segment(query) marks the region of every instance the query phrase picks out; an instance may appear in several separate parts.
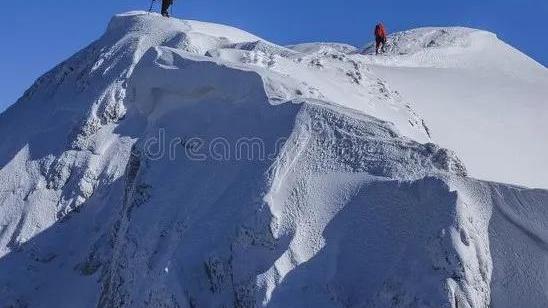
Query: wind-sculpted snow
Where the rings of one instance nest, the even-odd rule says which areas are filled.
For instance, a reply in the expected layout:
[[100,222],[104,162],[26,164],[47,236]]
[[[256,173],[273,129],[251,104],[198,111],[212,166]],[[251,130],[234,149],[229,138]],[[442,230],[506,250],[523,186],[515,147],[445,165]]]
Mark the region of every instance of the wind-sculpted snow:
[[193,21],[181,21],[139,11],[115,16],[103,37],[38,80],[19,102],[0,116],[0,130],[16,132],[0,141],[0,306],[17,307],[417,307],[546,306],[548,192],[479,181],[467,177],[467,169],[454,152],[432,143],[426,123],[395,89],[369,69],[368,59],[344,44],[315,43],[282,47],[235,28]]

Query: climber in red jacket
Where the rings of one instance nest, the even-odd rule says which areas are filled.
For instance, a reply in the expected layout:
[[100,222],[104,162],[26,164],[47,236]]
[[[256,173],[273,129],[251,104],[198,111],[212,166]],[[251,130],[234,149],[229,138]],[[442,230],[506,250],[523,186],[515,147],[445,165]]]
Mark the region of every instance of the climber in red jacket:
[[374,33],[375,35],[376,49],[376,53],[378,56],[380,48],[382,52],[385,52],[385,46],[387,42],[386,31],[384,25],[380,22],[376,25]]

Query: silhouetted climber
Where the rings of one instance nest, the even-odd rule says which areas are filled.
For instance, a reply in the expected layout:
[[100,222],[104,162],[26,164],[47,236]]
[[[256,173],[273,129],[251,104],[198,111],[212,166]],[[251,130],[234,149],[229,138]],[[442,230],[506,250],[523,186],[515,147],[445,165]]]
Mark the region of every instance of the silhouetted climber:
[[172,4],[173,4],[173,0],[162,0],[162,4],[161,11],[162,16],[167,17],[169,17],[169,9]]
[[385,46],[387,42],[386,31],[384,26],[381,21],[376,25],[374,33],[375,34],[376,50],[376,54],[379,54],[379,48],[384,54],[385,50]]

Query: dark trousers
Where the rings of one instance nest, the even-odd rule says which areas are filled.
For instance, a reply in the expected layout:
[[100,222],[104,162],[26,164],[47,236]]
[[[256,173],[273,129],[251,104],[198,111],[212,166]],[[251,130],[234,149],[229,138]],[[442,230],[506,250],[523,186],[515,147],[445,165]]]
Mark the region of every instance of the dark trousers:
[[380,48],[384,53],[385,46],[387,42],[387,38],[385,37],[376,37],[376,54],[378,54]]
[[163,16],[169,17],[169,7],[172,5],[173,1],[174,0],[162,0],[162,4],[161,13]]

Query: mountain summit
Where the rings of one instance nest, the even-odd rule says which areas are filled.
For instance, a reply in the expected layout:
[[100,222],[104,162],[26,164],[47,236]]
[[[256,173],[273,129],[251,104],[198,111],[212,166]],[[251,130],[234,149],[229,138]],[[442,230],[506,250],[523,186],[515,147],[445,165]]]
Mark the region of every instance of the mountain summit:
[[[548,303],[548,191],[470,179],[464,162],[452,151],[436,145],[438,122],[420,116],[416,93],[399,91],[403,74],[423,76],[437,72],[472,72],[475,67],[462,64],[476,50],[478,41],[500,42],[493,35],[472,29],[452,28],[420,29],[393,35],[387,54],[376,57],[346,44],[310,43],[283,47],[232,27],[194,21],[184,21],[136,11],[115,16],[102,37],[39,79],[16,104],[0,115],[0,130],[7,133],[0,145],[0,305],[11,307],[364,307],[542,307]],[[545,68],[524,60],[514,78],[545,76]],[[502,49],[521,59],[527,58],[512,49]],[[510,65],[492,70],[506,72]]]

